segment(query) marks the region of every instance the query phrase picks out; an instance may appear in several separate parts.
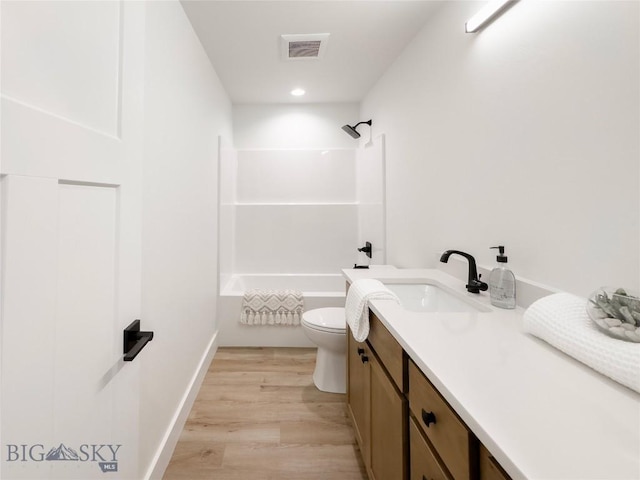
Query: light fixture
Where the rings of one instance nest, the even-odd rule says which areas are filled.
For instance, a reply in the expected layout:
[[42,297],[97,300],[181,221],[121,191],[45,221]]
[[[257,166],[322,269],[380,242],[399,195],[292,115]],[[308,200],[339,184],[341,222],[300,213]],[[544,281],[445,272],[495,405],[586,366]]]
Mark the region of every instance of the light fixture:
[[477,31],[486,23],[490,21],[512,5],[518,0],[494,0],[489,2],[470,19],[465,24],[465,31],[468,33],[472,33]]
[[304,89],[299,88],[295,88],[289,93],[294,96],[301,96],[305,94],[306,93]]

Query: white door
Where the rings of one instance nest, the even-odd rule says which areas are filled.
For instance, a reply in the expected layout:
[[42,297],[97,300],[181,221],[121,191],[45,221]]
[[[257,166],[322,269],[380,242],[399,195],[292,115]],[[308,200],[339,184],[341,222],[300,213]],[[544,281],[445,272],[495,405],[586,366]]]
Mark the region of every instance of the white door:
[[144,32],[144,5],[140,2],[95,1],[69,2],[1,1],[2,90],[0,180],[1,202],[1,293],[0,342],[1,370],[0,409],[1,479],[139,478],[137,459],[138,443],[139,359],[123,363],[123,330],[140,313],[140,174],[142,150],[142,103]]

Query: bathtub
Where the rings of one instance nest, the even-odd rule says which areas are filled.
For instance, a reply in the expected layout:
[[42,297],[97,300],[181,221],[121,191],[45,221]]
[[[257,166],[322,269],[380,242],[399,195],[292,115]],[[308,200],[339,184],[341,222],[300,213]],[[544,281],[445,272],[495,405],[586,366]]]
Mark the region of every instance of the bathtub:
[[303,291],[305,310],[326,307],[342,307],[345,302],[345,280],[341,274],[237,274],[227,277],[221,288],[218,300],[217,316],[219,332],[219,346],[269,346],[292,347],[313,347],[300,326],[257,326],[240,324],[239,319],[243,296],[246,291],[252,289],[294,289]]

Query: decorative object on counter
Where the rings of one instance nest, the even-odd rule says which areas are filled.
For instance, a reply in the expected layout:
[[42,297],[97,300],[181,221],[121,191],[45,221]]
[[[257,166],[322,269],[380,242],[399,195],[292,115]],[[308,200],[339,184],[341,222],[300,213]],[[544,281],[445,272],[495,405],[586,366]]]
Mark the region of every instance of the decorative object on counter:
[[636,295],[630,295],[625,289],[621,288],[601,287],[591,295],[587,304],[587,312],[596,325],[601,328],[604,332],[615,338],[633,342],[640,343],[640,298]]
[[640,345],[624,342],[602,334],[586,312],[585,305],[586,299],[566,293],[557,293],[545,297],[533,303],[525,312],[523,318],[524,331],[532,334],[595,370],[640,393]]
[[354,339],[359,342],[363,342],[367,337],[369,333],[369,317],[368,300],[392,300],[399,304],[400,302],[397,296],[386,287],[383,283],[378,280],[372,279],[360,279],[353,282],[350,286],[347,295],[345,307],[345,312],[346,320],[352,332]]
[[496,247],[489,247],[492,249],[498,249],[499,253],[496,258],[498,264],[491,272],[489,278],[489,288],[491,304],[499,308],[512,309],[516,308],[516,281],[513,272],[505,266],[509,258],[504,255],[505,247],[501,245]]
[[244,294],[240,318],[240,323],[251,325],[299,325],[304,311],[304,301],[302,291],[288,289],[278,290],[250,289]]
[[480,280],[481,275],[477,275],[477,269],[475,259],[472,255],[458,250],[447,250],[440,256],[440,262],[447,263],[451,254],[455,254],[460,255],[466,258],[469,264],[468,277],[468,281],[466,287],[467,291],[471,293],[479,294],[480,291],[485,291],[488,289],[488,285]]

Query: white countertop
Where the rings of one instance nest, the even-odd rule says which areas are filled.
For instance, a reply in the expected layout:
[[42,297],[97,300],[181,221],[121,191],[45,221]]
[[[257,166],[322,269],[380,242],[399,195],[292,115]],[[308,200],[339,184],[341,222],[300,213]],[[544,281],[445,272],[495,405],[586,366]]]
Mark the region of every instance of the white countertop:
[[411,312],[392,301],[371,301],[370,306],[411,358],[508,473],[514,478],[567,480],[572,479],[627,480],[640,479],[640,395],[593,370],[540,340],[522,331],[523,309],[505,310],[491,306],[488,291],[477,295],[466,292],[465,283],[439,270],[415,269],[344,269],[343,274],[351,282],[361,278],[375,278],[383,280],[428,278],[455,291],[462,297],[484,305],[489,312],[465,313],[433,313]]

